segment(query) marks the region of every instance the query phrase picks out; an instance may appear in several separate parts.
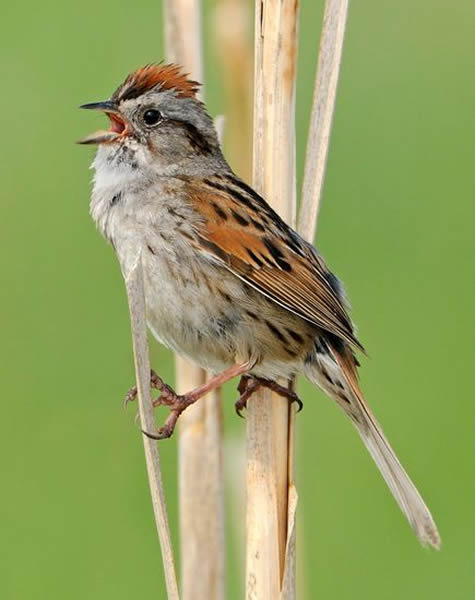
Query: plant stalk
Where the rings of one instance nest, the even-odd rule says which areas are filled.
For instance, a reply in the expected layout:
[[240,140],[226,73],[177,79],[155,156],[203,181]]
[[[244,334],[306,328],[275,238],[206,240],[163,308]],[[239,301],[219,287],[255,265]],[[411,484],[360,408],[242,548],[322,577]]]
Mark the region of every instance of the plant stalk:
[[[252,396],[247,404],[247,541],[246,564],[246,598],[281,598],[281,589],[286,588],[286,599],[295,598],[295,578],[291,572],[288,576],[291,585],[283,585],[287,551],[293,554],[293,548],[288,548],[288,524],[294,520],[288,513],[289,506],[296,508],[289,500],[289,490],[293,488],[289,467],[292,463],[293,422],[288,400],[265,390]],[[294,0],[257,0],[255,4],[255,53],[253,183],[255,188],[289,224],[294,225],[296,211],[295,148],[295,93],[298,3]]]
[[[182,600],[224,600],[224,574],[225,560],[222,446],[222,415],[219,391],[214,391],[187,409],[179,419],[178,449],[180,534]],[[197,81],[203,83],[201,15],[201,4],[199,0],[165,0],[164,5],[167,60],[181,65]],[[181,358],[176,357],[176,380],[178,393],[184,393],[204,383],[206,378],[206,372]]]

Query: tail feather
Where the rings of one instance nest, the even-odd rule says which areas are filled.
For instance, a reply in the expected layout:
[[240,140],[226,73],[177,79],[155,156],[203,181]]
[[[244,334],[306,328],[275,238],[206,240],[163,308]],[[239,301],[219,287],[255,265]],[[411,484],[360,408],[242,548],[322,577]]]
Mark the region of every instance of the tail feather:
[[356,369],[353,358],[349,353],[338,353],[332,351],[333,361],[329,356],[324,359],[320,355],[319,360],[307,374],[310,380],[321,388],[337,402],[351,419],[365,445],[380,471],[395,499],[411,526],[422,545],[440,549],[441,542],[437,527],[427,506],[393,451],[380,426],[365,401],[358,385]]
[[437,527],[427,506],[393,451],[384,435],[372,416],[363,412],[363,424],[353,421],[366,447],[374,460],[400,508],[407,518],[417,537],[424,546],[431,546],[439,550],[441,542]]

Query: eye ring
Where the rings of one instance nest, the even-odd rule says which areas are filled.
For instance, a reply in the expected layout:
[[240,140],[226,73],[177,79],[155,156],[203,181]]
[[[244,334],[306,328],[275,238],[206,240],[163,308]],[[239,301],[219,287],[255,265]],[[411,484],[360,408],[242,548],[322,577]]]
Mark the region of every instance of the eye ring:
[[157,125],[162,119],[161,112],[154,108],[148,108],[143,112],[142,117],[143,121],[147,127],[153,127]]

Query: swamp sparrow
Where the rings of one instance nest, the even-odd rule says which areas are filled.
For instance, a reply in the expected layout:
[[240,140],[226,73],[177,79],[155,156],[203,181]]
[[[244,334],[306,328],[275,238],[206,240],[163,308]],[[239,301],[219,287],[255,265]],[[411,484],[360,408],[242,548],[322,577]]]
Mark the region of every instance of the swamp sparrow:
[[95,173],[90,213],[103,235],[113,245],[125,277],[141,250],[142,254],[148,327],[161,343],[216,374],[208,383],[180,397],[153,372],[150,384],[162,392],[156,403],[170,407],[168,419],[155,437],[170,437],[180,412],[208,391],[235,376],[241,375],[239,411],[251,393],[263,384],[296,401],[295,394],[275,382],[279,379],[289,380],[301,373],[335,400],[352,421],[398,503],[421,542],[439,548],[440,539],[431,514],[394,453],[364,399],[358,383],[356,350],[363,351],[350,320],[341,283],[328,269],[321,256],[274,212],[261,196],[234,174],[222,154],[212,119],[196,96],[198,84],[188,79],[176,65],[149,65],[132,73],[107,101],[87,104],[81,108],[103,110],[110,119],[110,129],[87,136],[81,143],[99,145],[93,165]]

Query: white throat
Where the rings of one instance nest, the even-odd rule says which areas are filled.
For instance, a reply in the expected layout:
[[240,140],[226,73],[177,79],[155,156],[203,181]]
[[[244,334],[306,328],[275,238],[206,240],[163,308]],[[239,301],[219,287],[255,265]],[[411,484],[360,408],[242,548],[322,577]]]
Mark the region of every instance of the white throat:
[[93,188],[90,205],[90,213],[98,228],[105,237],[110,239],[110,233],[108,229],[108,223],[111,210],[118,198],[124,196],[129,191],[144,183],[145,173],[142,165],[144,164],[143,157],[137,156],[144,152],[137,144],[135,148],[120,146],[99,146],[97,153],[91,167],[95,171],[93,179]]

